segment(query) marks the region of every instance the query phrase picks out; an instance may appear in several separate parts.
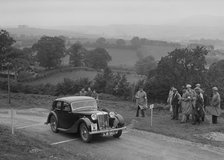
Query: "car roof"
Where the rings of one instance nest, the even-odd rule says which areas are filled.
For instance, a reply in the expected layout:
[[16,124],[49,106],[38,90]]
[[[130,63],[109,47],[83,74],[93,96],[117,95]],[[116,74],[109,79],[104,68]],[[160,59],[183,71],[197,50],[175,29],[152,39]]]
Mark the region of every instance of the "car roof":
[[55,99],[57,101],[64,101],[69,103],[77,101],[88,100],[96,100],[94,98],[86,96],[70,96],[68,97],[63,97]]

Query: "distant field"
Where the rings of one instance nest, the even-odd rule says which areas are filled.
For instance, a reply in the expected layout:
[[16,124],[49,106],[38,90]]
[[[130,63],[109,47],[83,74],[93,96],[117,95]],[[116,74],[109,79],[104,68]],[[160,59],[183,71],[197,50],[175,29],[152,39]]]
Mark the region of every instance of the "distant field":
[[133,67],[138,59],[136,53],[137,52],[133,49],[123,49],[111,48],[107,48],[107,49],[109,53],[112,58],[112,60],[109,64],[109,65],[116,66],[129,67]]
[[157,60],[158,60],[162,59],[160,58],[169,54],[167,53],[170,52],[176,49],[174,46],[170,46],[156,45],[145,45],[140,48],[140,49],[143,54],[145,57],[150,55],[154,57],[156,61]]
[[[75,71],[70,71],[55,73],[57,74],[49,75],[48,77],[44,78],[29,82],[24,82],[24,84],[33,85],[41,84],[45,84],[49,83],[50,84],[54,84],[54,85],[58,83],[63,81],[65,77],[73,80],[76,80],[82,78],[88,78],[89,80],[93,80],[97,74],[97,72],[95,71],[81,71],[73,70]],[[142,78],[142,77],[136,74],[126,74],[127,78],[127,80],[131,83],[136,82],[140,79]]]

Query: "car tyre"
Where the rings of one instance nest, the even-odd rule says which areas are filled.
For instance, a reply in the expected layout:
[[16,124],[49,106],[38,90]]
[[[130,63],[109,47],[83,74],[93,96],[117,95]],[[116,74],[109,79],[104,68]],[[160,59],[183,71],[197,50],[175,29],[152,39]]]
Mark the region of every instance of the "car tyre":
[[79,128],[81,138],[83,142],[89,143],[91,141],[92,137],[91,133],[90,135],[89,132],[89,131],[85,123],[81,123],[80,127]]
[[119,138],[122,134],[122,130],[118,130],[120,131],[116,131],[118,132],[112,136],[115,138]]
[[54,133],[58,133],[58,131],[57,126],[58,126],[56,118],[53,114],[50,118],[50,125],[51,129]]

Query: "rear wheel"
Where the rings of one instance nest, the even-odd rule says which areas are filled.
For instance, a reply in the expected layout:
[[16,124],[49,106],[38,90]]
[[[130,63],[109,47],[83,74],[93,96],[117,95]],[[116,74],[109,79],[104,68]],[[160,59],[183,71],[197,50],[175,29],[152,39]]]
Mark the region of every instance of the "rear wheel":
[[58,126],[56,118],[53,114],[50,118],[50,125],[51,129],[54,133],[58,133],[57,124]]
[[79,129],[81,138],[83,142],[87,142],[87,143],[91,141],[92,137],[93,136],[89,134],[89,131],[85,123],[81,123],[80,128]]

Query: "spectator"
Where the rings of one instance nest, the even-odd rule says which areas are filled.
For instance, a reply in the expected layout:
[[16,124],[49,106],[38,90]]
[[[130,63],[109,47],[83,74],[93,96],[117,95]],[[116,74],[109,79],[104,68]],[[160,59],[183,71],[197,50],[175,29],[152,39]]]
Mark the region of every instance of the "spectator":
[[182,101],[182,114],[183,112],[181,123],[185,123],[189,117],[190,114],[192,114],[192,108],[194,104],[195,100],[195,94],[194,90],[191,89],[191,85],[189,84],[187,84],[186,87],[187,88],[181,99]]
[[221,100],[220,96],[218,92],[218,88],[216,87],[214,87],[212,88],[213,94],[211,102],[211,107],[209,107],[207,108],[208,112],[212,115],[212,122],[213,124],[217,124],[217,119],[219,115],[220,117],[221,111],[220,105],[221,101]]
[[92,96],[92,91],[90,87],[89,87],[87,91],[86,96]]
[[204,115],[203,113],[201,119],[202,117],[202,121],[204,121],[205,115],[205,100],[207,100],[205,96],[204,97],[204,92],[202,88],[201,90],[201,86],[198,82],[198,84],[196,84],[196,88],[194,89],[196,93],[196,91],[197,89],[198,91],[197,92],[199,92],[199,94],[203,102],[202,110],[204,113]]
[[80,96],[86,96],[87,93],[83,87],[80,92]]
[[98,93],[97,95],[96,90],[93,90],[91,97],[96,98],[94,99],[98,100]]
[[173,94],[171,102],[173,114],[172,117],[172,119],[178,120],[179,118],[179,106],[181,97],[176,88],[173,88]]
[[167,102],[168,104],[170,109],[169,109],[172,114],[172,104],[171,103],[173,95],[173,88],[175,87],[171,87],[169,91],[168,98],[167,97]]
[[139,115],[139,110],[141,110],[141,113],[142,117],[145,117],[144,109],[145,110],[147,106],[147,97],[146,93],[143,89],[143,87],[139,87],[139,91],[137,92],[135,96],[136,100],[137,109],[136,116],[137,118]]
[[196,94],[196,98],[195,105],[193,108],[192,119],[193,117],[193,123],[191,124],[196,125],[194,124],[199,123],[200,125],[200,121],[201,123],[203,116],[204,118],[204,109],[203,111],[204,102],[203,97],[201,95],[201,89],[198,87],[196,87],[195,90]]

